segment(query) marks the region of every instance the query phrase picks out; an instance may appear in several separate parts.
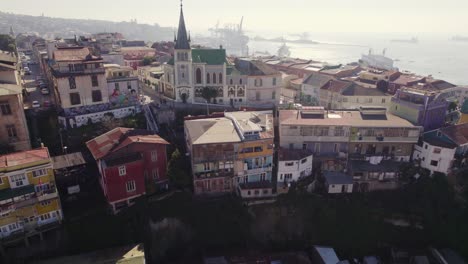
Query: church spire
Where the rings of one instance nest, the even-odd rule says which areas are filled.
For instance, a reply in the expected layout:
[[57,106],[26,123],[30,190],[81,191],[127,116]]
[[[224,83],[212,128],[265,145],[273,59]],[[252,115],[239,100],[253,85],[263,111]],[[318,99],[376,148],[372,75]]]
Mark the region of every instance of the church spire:
[[184,17],[183,12],[183,7],[182,0],[181,0],[180,11],[180,15],[179,24],[176,42],[175,45],[175,49],[190,49],[190,42],[187,36],[187,34]]

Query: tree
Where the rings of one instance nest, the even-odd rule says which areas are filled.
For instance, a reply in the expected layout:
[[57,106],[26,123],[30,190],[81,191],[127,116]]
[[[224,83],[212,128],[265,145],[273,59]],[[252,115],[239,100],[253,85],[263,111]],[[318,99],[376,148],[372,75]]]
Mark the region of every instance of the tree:
[[207,87],[204,87],[201,92],[201,96],[205,99],[208,101],[206,102],[211,102],[212,97],[213,98],[216,98],[218,93],[216,89],[211,88]]
[[452,101],[452,102],[449,103],[448,108],[449,112],[451,112],[455,111],[457,107],[457,103]]
[[189,163],[181,154],[177,148],[172,154],[168,166],[168,170],[167,174],[172,184],[176,187],[186,187],[191,185],[190,169],[188,165]]
[[3,34],[0,34],[0,50],[6,51],[9,52],[16,52],[16,48],[15,41],[11,36]]
[[15,149],[14,146],[13,146],[9,144],[4,142],[0,142],[0,154],[8,154],[14,152]]
[[142,60],[144,66],[150,65],[151,63],[155,61],[154,57],[151,57],[147,56],[143,58],[143,62]]

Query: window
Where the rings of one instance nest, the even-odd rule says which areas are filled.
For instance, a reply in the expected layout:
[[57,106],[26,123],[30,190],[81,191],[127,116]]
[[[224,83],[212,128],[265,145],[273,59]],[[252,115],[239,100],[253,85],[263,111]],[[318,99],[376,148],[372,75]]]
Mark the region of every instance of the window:
[[72,89],[76,89],[76,84],[75,77],[71,76],[70,76],[68,80],[69,80],[69,88]]
[[433,153],[438,154],[442,153],[441,152],[441,149],[439,148],[434,148]]
[[276,98],[276,91],[273,91],[272,94],[272,100],[275,100]]
[[39,204],[43,207],[47,206],[51,204],[51,202],[49,199],[48,201],[44,201]]
[[102,95],[100,90],[93,90],[92,93],[92,101],[95,102],[101,102],[102,100]]
[[45,184],[35,185],[35,192],[38,193],[49,191],[51,189],[49,183],[43,183]]
[[0,185],[4,184],[3,183],[3,180],[1,176],[0,178]]
[[430,165],[433,166],[438,166],[438,161],[434,160],[431,160]]
[[126,166],[124,165],[125,166],[120,166],[118,167],[119,175],[119,176],[123,176],[126,175]]
[[285,175],[284,173],[284,178],[285,180],[289,180],[292,179],[292,173],[286,173]]
[[260,93],[258,90],[256,93],[256,100],[259,101],[261,97],[260,98]]
[[6,125],[6,127],[7,133],[9,138],[16,138],[17,136],[17,132],[15,126],[16,125]]
[[205,171],[209,171],[210,169],[210,163],[204,163],[204,169]]
[[294,143],[290,143],[289,145],[289,149],[294,149]]
[[128,181],[126,184],[126,188],[127,192],[132,192],[136,190],[135,181]]
[[159,174],[157,169],[153,169],[152,171],[152,175],[153,179],[158,179],[159,178]]
[[213,84],[216,84],[217,80],[216,79],[216,75],[217,74],[213,73]]
[[242,85],[243,82],[241,78],[239,81],[240,86],[241,85]]
[[277,79],[275,78],[273,78],[273,86],[276,86],[277,82]]
[[234,80],[230,79],[230,84],[233,85],[233,81]]
[[201,69],[197,68],[196,71],[196,82],[197,84],[201,84],[202,82],[202,76]]
[[97,75],[92,75],[91,78],[92,87],[96,87],[99,86],[98,79]]
[[428,145],[426,144],[424,144],[424,148],[427,149],[428,149]]
[[382,98],[382,104],[386,103],[386,99],[384,98]]
[[153,162],[157,161],[157,151],[151,151],[151,161]]
[[131,82],[127,82],[127,89],[130,90],[132,89],[132,85]]
[[262,79],[260,78],[256,78],[258,79],[255,79],[254,85],[258,87],[262,86]]
[[211,74],[207,73],[206,78],[206,83],[209,84],[210,84],[210,75]]
[[315,146],[315,153],[320,153],[320,143],[316,143]]
[[23,174],[17,174],[19,175],[15,175],[11,176],[11,180],[12,184],[16,187],[22,186],[26,184],[26,176]]
[[223,82],[223,77],[222,73],[219,73],[219,83],[222,84]]
[[335,143],[334,146],[334,152],[337,153],[339,149],[339,147],[338,143]]
[[307,149],[307,144],[304,143],[302,146],[302,149],[305,150]]
[[120,90],[119,84],[117,81],[115,84],[115,90]]
[[254,148],[254,152],[262,152],[263,150],[264,149],[260,146]]
[[266,173],[261,173],[260,177],[260,181],[265,181],[266,179]]
[[70,93],[70,104],[73,105],[77,105],[81,104],[81,101],[79,93]]
[[307,158],[301,160],[301,164],[303,164],[307,162]]
[[287,162],[286,161],[285,166],[289,167],[294,165],[294,162]]
[[47,174],[47,169],[44,168],[42,169],[35,170],[32,172],[33,176],[34,177],[38,177],[43,176]]
[[12,113],[9,103],[7,101],[3,101],[1,102],[0,103],[0,108],[3,116],[4,115],[11,115]]

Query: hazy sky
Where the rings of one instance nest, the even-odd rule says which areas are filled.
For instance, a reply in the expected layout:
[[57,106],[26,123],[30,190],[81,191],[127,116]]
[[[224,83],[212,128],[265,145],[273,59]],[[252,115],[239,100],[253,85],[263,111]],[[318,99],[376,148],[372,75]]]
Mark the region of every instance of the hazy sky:
[[[245,16],[245,25],[247,29],[258,31],[313,32],[402,32],[421,33],[425,32],[444,33],[457,33],[464,34],[468,33],[468,20],[466,16],[468,5],[468,0],[394,0],[390,1],[376,0],[184,0],[184,11],[188,29],[195,31],[205,30],[214,25],[219,19],[221,24],[238,22],[241,16]],[[15,0],[11,1],[1,0],[1,11],[32,15],[39,15],[43,12],[45,16],[75,18],[84,18],[120,21],[136,18],[139,23],[157,23],[163,26],[177,27],[179,7],[179,0]]]

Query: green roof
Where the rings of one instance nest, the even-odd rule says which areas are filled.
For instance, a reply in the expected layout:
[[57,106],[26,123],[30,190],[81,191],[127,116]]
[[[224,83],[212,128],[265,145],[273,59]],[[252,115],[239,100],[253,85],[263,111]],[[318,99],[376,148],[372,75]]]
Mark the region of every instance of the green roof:
[[[226,61],[226,53],[224,49],[192,49],[192,59],[193,63],[205,63],[209,65],[223,65]],[[171,58],[167,63],[167,64],[172,65],[174,65],[174,58]]]
[[193,49],[192,52],[192,59],[194,63],[205,63],[209,65],[223,65],[226,61],[226,53],[224,49]]
[[20,196],[31,193],[34,193],[35,191],[34,185],[30,184],[32,185],[29,185],[17,188],[11,189],[13,188],[9,188],[1,190],[0,191],[0,201],[6,200],[9,199]]

